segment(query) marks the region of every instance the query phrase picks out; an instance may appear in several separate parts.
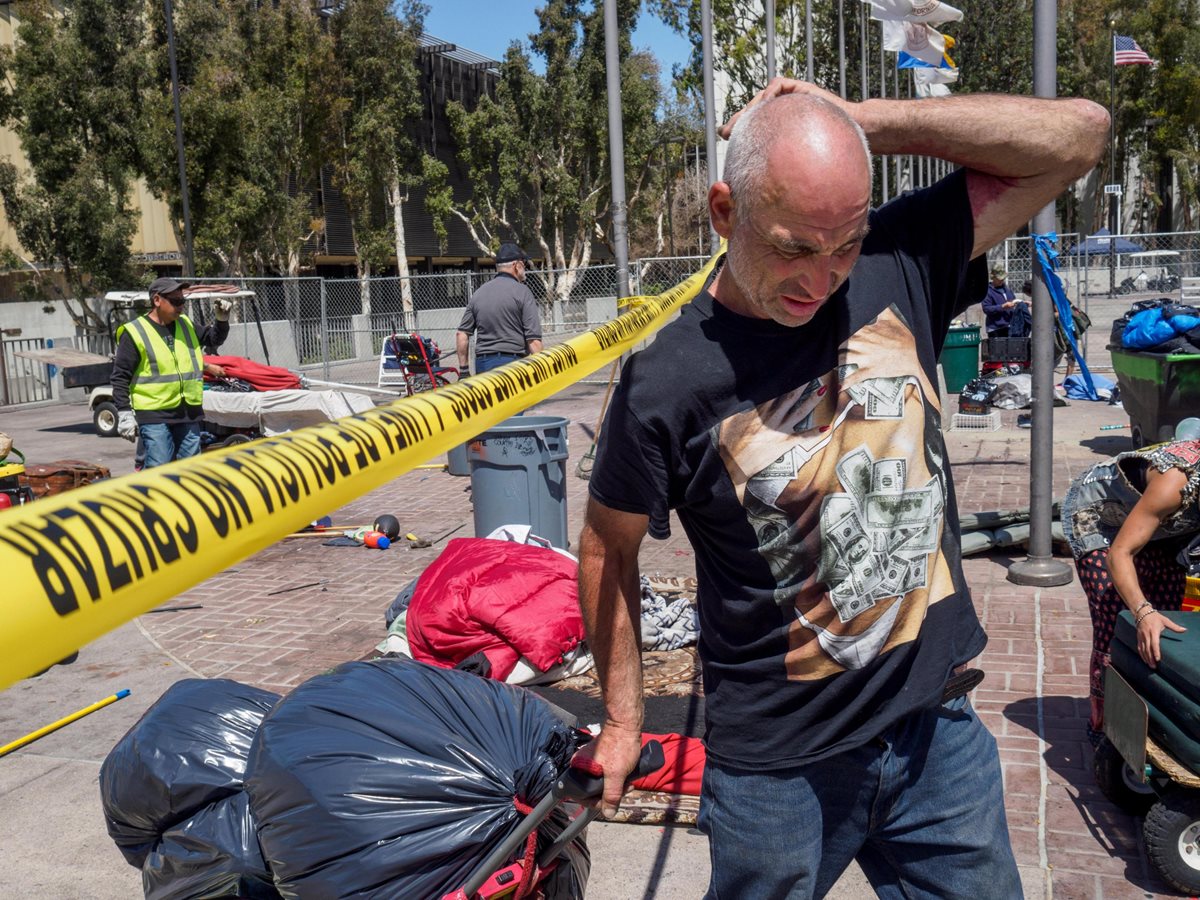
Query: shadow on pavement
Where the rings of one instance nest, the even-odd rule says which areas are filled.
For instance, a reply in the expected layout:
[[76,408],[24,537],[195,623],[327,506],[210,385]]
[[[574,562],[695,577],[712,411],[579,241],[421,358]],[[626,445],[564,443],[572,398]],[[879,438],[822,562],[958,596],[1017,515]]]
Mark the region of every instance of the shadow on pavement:
[[1031,696],[1014,702],[1004,708],[1003,715],[1011,722],[1033,735],[1039,735],[1039,711],[1041,719],[1040,732],[1045,745],[1043,759],[1051,774],[1047,788],[1047,848],[1052,871],[1066,871],[1077,865],[1074,851],[1078,841],[1064,837],[1061,848],[1073,861],[1056,861],[1056,833],[1070,810],[1053,808],[1064,801],[1072,805],[1079,821],[1069,823],[1070,830],[1078,834],[1081,823],[1094,841],[1094,847],[1125,863],[1123,876],[1130,884],[1150,894],[1174,894],[1149,869],[1141,839],[1141,819],[1125,813],[1105,797],[1096,784],[1092,772],[1093,753],[1085,732],[1086,699],[1061,695],[1048,695],[1040,699]]

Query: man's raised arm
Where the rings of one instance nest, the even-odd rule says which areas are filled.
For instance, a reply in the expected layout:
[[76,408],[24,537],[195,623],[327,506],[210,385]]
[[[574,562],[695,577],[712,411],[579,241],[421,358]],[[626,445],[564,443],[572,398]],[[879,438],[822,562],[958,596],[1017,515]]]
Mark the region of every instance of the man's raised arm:
[[[1002,95],[972,95],[916,100],[869,99],[860,103],[847,102],[807,82],[777,78],[754,99],[751,104],[784,93],[802,92],[817,95],[845,110],[862,127],[874,155],[912,154],[940,158],[968,169],[968,190],[976,229],[972,258],[991,248],[1027,223],[1034,214],[1095,165],[1103,152],[1108,132],[1108,114],[1100,105],[1084,99],[1047,99]],[[721,129],[727,137],[736,116]]]

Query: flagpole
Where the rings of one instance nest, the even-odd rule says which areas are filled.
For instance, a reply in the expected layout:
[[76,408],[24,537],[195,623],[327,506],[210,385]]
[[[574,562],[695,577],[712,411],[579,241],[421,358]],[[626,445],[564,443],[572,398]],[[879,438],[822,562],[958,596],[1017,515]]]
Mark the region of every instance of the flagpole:
[[[1115,101],[1115,55],[1116,51],[1115,36],[1115,20],[1110,18],[1110,179],[1109,184],[1119,184],[1117,173]],[[1109,205],[1108,213],[1110,237],[1109,252],[1110,286],[1110,296],[1115,295],[1115,271],[1116,257],[1113,251],[1115,238],[1120,229],[1116,214],[1118,201],[1116,195],[1106,194]]]
[[[1032,236],[1029,259],[1034,260],[1032,360],[1032,427],[1030,447],[1030,527],[1027,556],[1009,567],[1006,578],[1010,583],[1046,587],[1068,584],[1072,579],[1072,568],[1052,557],[1053,412],[1054,338],[1055,323],[1052,298],[1046,279],[1038,274]],[[1033,83],[1035,96],[1045,98],[1057,97],[1057,0],[1035,0],[1033,27]],[[1051,200],[1033,216],[1032,230],[1036,234],[1047,235],[1055,230],[1055,200]]]

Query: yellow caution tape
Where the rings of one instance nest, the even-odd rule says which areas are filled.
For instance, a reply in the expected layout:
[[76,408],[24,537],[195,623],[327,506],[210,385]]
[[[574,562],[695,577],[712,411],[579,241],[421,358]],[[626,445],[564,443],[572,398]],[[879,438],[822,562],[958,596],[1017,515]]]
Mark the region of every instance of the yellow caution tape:
[[0,570],[5,581],[0,630],[0,689],[54,663],[92,640],[319,518],[602,368],[664,325],[671,313],[698,294],[716,261],[716,256],[702,270],[670,290],[599,327],[539,353],[433,392],[425,392],[360,414],[90,485],[0,513]]

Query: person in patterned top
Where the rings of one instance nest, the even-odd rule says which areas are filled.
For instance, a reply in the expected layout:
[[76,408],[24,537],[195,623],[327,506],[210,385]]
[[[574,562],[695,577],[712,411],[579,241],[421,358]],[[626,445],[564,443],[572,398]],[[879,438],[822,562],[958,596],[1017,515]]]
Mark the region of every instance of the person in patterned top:
[[1090,714],[1087,735],[1095,747],[1103,735],[1104,674],[1118,614],[1128,608],[1136,618],[1138,655],[1153,669],[1161,658],[1160,641],[1163,631],[1185,631],[1159,612],[1180,609],[1185,587],[1185,568],[1177,560],[1181,542],[1200,532],[1200,440],[1185,440],[1120,454],[1089,469],[1073,481],[1063,503],[1062,520],[1088,604],[1093,627],[1093,647],[1090,664]]

